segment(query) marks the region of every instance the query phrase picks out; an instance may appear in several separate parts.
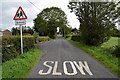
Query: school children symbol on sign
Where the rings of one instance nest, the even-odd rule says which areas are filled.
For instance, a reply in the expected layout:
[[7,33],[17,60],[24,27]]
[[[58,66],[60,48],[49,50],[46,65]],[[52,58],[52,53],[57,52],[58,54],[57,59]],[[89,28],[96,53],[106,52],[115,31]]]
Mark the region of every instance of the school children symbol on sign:
[[23,20],[27,19],[27,17],[22,8],[23,7],[19,7],[14,17],[14,20]]

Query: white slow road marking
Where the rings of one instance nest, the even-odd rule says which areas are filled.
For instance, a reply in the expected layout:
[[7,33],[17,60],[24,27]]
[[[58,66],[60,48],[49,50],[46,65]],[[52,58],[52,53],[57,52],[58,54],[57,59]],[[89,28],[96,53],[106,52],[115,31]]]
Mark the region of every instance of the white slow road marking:
[[[78,73],[77,70],[78,69],[81,73],[82,75],[86,75],[84,71],[85,70],[89,75],[93,75],[88,65],[87,61],[84,61],[84,65],[81,61],[77,62],[79,63],[78,65],[76,61],[71,62],[73,61],[64,61],[63,64],[63,68],[64,74],[69,75],[76,75]],[[57,72],[58,68],[59,70],[58,65],[58,61],[53,62],[55,61],[46,61],[42,64],[46,67],[48,67],[48,71],[46,73],[42,71],[44,70],[40,70],[38,73],[41,75],[47,75],[51,73],[52,72],[52,75],[62,75],[62,73],[61,72]],[[73,70],[72,74],[71,72],[70,74],[68,70],[68,65],[67,67],[66,63],[69,63],[71,66]],[[50,63],[54,64],[54,67],[52,68],[53,67],[49,65],[46,63]],[[51,71],[53,70],[53,72]],[[75,68],[75,66],[76,66],[76,67]],[[76,70],[76,68],[77,68],[77,69]]]

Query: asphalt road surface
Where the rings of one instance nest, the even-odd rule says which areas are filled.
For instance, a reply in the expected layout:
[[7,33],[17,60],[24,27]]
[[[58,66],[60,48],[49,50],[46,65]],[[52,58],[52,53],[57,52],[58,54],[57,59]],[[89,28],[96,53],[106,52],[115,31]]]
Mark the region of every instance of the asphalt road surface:
[[95,59],[90,55],[79,48],[70,42],[64,39],[59,37],[58,39],[49,41],[41,44],[37,44],[37,47],[43,51],[42,56],[40,60],[36,66],[32,69],[31,73],[30,73],[28,78],[116,78],[118,77],[107,68],[105,66]]

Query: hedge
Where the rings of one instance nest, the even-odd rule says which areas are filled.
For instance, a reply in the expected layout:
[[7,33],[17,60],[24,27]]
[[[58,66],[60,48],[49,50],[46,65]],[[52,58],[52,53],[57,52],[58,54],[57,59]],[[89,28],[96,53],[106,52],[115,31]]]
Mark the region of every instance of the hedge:
[[120,37],[120,32],[115,34],[114,33],[113,37]]
[[[15,36],[7,37],[3,36],[5,37],[2,37],[2,62],[8,61],[9,60],[15,58],[21,54],[21,42],[20,44],[21,40],[19,36]],[[23,37],[23,48],[24,52],[30,51],[29,50],[29,49],[34,48],[35,41],[33,40],[36,40],[32,37]]]
[[66,36],[66,38],[69,38],[71,36]]
[[51,39],[55,39],[56,37],[56,35],[51,35],[49,36]]
[[77,41],[79,42],[80,40],[80,36],[78,35],[74,35],[70,38],[72,39],[70,40]]
[[39,37],[39,42],[45,41],[49,41],[49,37]]
[[119,58],[120,58],[120,46],[118,44],[118,47],[117,45],[115,49],[113,53],[112,51],[112,54]]
[[42,51],[37,49],[30,49],[27,53],[23,54],[22,54],[16,58],[13,59],[6,62],[2,64],[2,77],[3,79],[1,80],[27,80],[24,78],[27,78],[29,74],[31,71],[31,70],[38,62],[39,61],[42,54]]

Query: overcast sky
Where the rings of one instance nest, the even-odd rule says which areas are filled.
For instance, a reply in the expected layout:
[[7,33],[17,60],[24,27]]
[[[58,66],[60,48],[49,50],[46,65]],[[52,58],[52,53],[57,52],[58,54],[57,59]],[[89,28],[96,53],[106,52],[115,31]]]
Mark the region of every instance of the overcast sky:
[[[0,17],[2,17],[2,19],[0,18],[1,25],[1,29],[7,29],[11,30],[12,27],[18,27],[16,26],[15,25],[15,20],[14,22],[13,18],[19,6],[21,6],[26,14],[28,18],[26,21],[26,26],[30,26],[30,27],[34,26],[33,19],[35,19],[40,12],[41,11],[45,8],[50,7],[58,7],[62,9],[66,14],[69,22],[69,25],[71,25],[73,29],[74,27],[79,28],[79,21],[75,18],[77,18],[74,13],[70,13],[70,8],[69,10],[67,6],[69,2],[69,0],[28,0],[30,1],[26,0],[2,0],[2,1],[0,0],[1,1],[0,4],[1,2],[0,6],[1,10],[0,12],[2,11],[2,14],[0,13]],[[29,2],[35,3],[34,4],[39,8],[37,8]]]
[[[69,0],[28,0],[30,1],[26,0],[0,0],[0,29],[4,30],[7,29],[11,30],[12,27],[17,27],[19,26],[15,26],[15,20],[14,22],[13,18],[20,5],[22,7],[28,18],[26,21],[26,26],[34,27],[32,26],[34,26],[33,19],[35,19],[40,12],[41,11],[45,8],[50,7],[58,7],[62,9],[66,14],[68,19],[69,25],[71,25],[73,29],[74,28],[76,27],[78,30],[79,26],[79,20],[78,22],[77,18],[74,13],[70,13],[70,8],[69,10],[67,6],[69,2]],[[36,5],[34,6],[29,2],[33,2],[32,3]],[[36,6],[39,8],[34,7]]]

